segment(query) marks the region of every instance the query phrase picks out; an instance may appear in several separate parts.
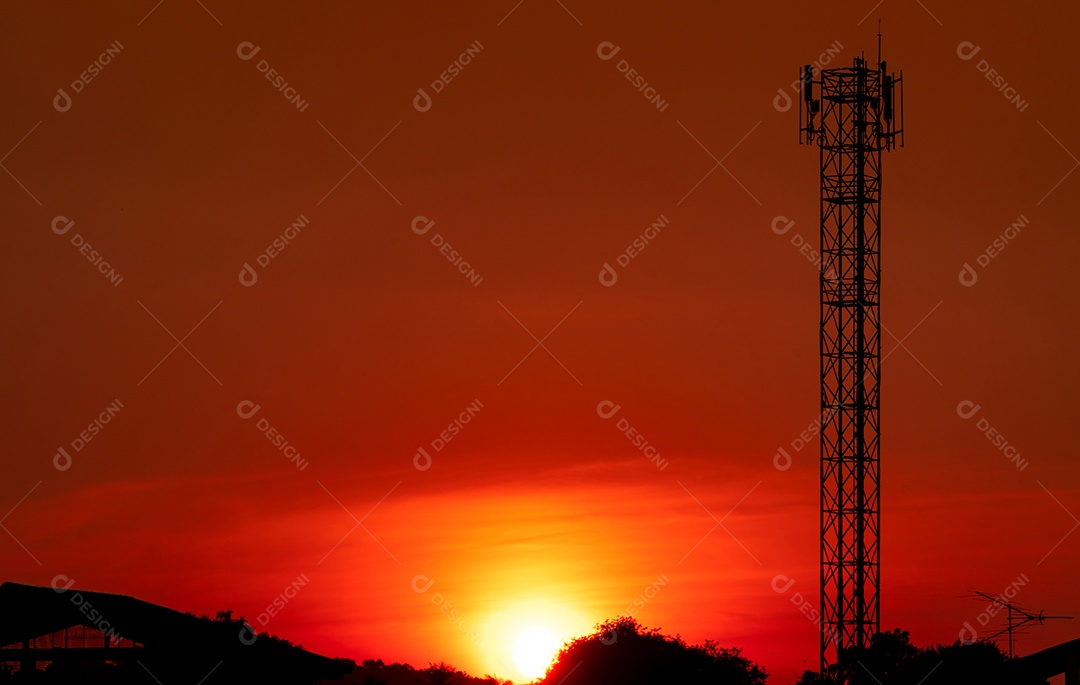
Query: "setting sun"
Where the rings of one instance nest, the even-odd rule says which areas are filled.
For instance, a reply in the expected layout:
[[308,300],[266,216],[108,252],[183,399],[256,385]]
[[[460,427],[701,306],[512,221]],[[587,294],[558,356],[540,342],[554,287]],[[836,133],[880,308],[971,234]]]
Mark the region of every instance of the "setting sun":
[[[558,599],[565,592],[553,586],[543,591],[524,596],[489,613],[481,629],[485,637],[481,654],[486,663],[485,668],[495,673],[519,674],[527,681],[543,676],[564,643],[587,633],[597,620],[588,618],[585,613]],[[536,585],[534,580],[527,581],[510,570],[504,569],[502,578],[511,582],[506,591],[508,595],[526,583]]]
[[554,632],[547,628],[540,626],[531,626],[520,633],[513,646],[513,660],[516,667],[521,673],[530,678],[538,678],[544,675],[562,643]]

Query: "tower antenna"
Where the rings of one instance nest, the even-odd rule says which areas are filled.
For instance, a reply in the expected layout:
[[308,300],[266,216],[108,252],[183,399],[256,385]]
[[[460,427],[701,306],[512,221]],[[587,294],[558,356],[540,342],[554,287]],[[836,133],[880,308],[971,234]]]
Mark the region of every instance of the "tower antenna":
[[898,108],[894,94],[903,77],[888,73],[884,61],[870,67],[862,56],[853,58],[853,66],[820,70],[816,76],[808,64],[801,73],[804,107],[800,109],[800,142],[818,146],[820,163],[820,368],[820,504],[821,671],[836,663],[841,651],[868,647],[872,636],[880,630],[880,501],[879,497],[880,255],[881,153],[903,143],[902,85]]

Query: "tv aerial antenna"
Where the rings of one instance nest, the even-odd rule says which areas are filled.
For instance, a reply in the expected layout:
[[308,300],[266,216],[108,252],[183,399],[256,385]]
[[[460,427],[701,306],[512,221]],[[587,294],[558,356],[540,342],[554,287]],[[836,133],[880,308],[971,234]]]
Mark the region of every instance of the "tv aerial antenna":
[[1072,619],[1072,616],[1066,616],[1046,615],[1044,610],[1033,611],[1012,603],[1000,597],[979,591],[973,591],[972,599],[983,599],[1004,608],[1006,612],[1005,627],[979,641],[992,641],[1003,635],[1008,635],[1008,655],[1010,659],[1014,658],[1014,635],[1025,633],[1027,628],[1033,625],[1042,625],[1046,620],[1067,619]]

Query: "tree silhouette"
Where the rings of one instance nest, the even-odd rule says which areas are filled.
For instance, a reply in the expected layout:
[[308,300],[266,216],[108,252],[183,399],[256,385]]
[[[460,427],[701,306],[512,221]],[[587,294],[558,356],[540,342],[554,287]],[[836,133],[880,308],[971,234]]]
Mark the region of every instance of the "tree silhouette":
[[444,662],[437,663],[429,663],[429,667],[419,672],[425,676],[419,681],[432,685],[447,685],[456,680],[459,674],[455,668]]
[[595,633],[575,639],[560,651],[545,677],[538,682],[542,685],[592,685],[611,683],[622,685],[678,684],[685,685],[764,685],[767,675],[761,667],[742,656],[739,649],[721,647],[711,639],[700,645],[688,645],[678,636],[665,636],[657,629],[647,629],[630,617],[622,617],[597,625]]
[[822,673],[806,671],[795,685],[946,685],[974,683],[981,685],[1042,685],[1047,681],[1037,678],[1025,677],[995,644],[987,642],[965,644],[958,641],[950,645],[941,644],[920,648],[912,645],[908,631],[895,630],[874,635],[869,646],[861,650],[844,650],[838,655],[837,662]]

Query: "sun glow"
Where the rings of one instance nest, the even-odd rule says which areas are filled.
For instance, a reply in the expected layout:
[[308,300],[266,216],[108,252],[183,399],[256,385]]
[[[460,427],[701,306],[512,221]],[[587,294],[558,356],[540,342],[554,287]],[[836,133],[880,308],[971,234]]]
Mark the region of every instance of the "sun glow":
[[550,629],[543,626],[530,626],[521,632],[515,641],[512,652],[513,660],[516,667],[523,675],[533,679],[538,678],[544,675],[562,644],[558,636]]
[[520,682],[522,677],[532,680],[543,676],[566,641],[587,633],[592,623],[578,612],[548,598],[542,599],[534,597],[504,605],[502,609],[490,615],[483,632],[489,638],[484,641],[486,656],[493,671]]

